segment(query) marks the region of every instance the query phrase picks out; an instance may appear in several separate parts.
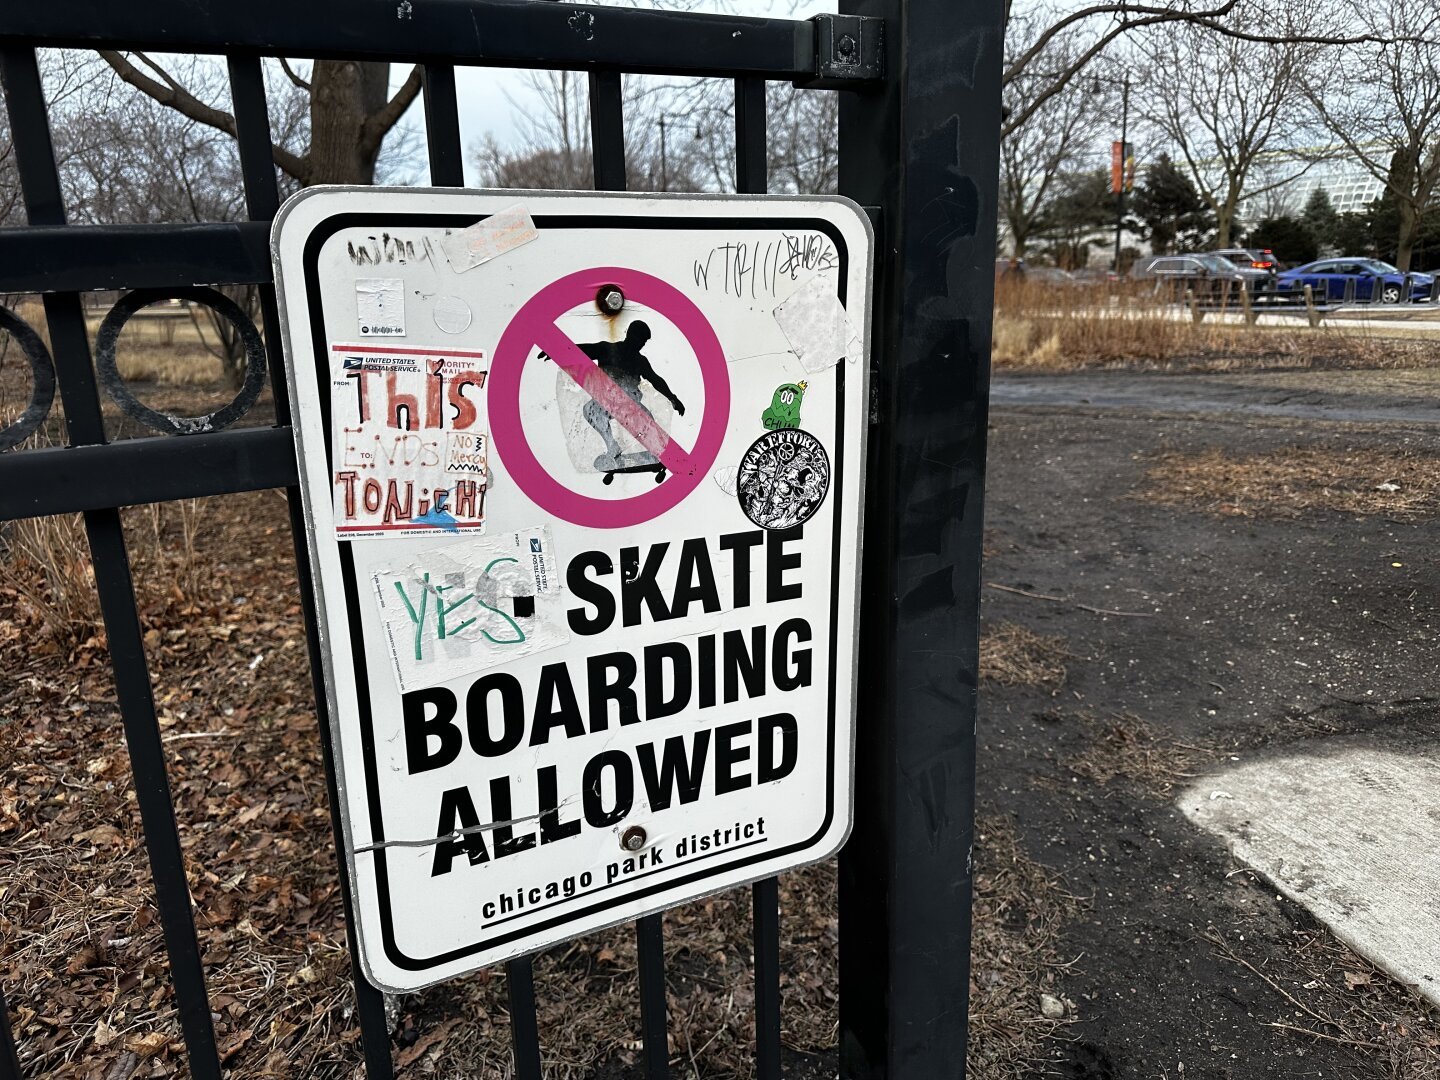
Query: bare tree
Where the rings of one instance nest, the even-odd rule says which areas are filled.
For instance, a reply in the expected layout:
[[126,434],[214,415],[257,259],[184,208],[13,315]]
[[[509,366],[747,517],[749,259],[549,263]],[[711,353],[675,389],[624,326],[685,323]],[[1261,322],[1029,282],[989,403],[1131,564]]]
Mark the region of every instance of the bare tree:
[[[1004,104],[1011,114],[1024,117],[1023,122],[1009,128],[1001,141],[999,210],[1016,257],[1025,258],[1030,243],[1042,230],[1062,176],[1079,169],[1079,157],[1093,143],[1099,121],[1112,113],[1106,95],[1112,82],[1097,83],[1093,91],[1074,83],[1062,94],[1047,94],[1050,80],[1039,73],[1023,73],[1004,87]],[[1043,27],[1028,18],[1015,17],[1007,29],[1007,51],[1020,52]],[[1033,109],[1028,107],[1031,99],[1044,93],[1046,99]],[[1064,65],[1070,59],[1061,51],[1056,59]]]
[[[634,190],[675,191],[735,190],[733,84],[718,80],[676,79],[630,76],[624,82],[627,184]],[[516,143],[505,147],[488,135],[471,151],[483,183],[491,186],[586,189],[593,186],[587,81],[571,72],[538,72],[527,78],[524,116]],[[838,101],[833,93],[775,84],[767,88],[767,161],[772,191],[795,193],[834,192],[838,182]]]
[[[277,167],[301,184],[372,184],[382,144],[418,95],[421,87],[421,69],[417,64],[393,96],[388,93],[390,65],[377,62],[316,60],[306,74],[284,61],[284,70],[293,87],[304,94],[309,101],[308,146],[299,148],[275,141],[271,149]],[[99,55],[127,83],[191,120],[234,137],[237,131],[234,116],[216,103],[216,96],[172,73],[147,54],[102,50]]]
[[[237,144],[222,131],[191,118],[119,83],[112,70],[83,52],[64,55],[65,75],[82,88],[50,109],[60,156],[60,175],[69,217],[79,223],[140,223],[229,221],[245,217],[244,191]],[[206,318],[201,337],[207,349],[220,360],[226,380],[237,386],[243,375],[245,358],[238,330],[209,307],[191,312],[192,319]],[[304,142],[308,97],[283,80],[271,88],[274,135],[281,147],[291,151]],[[211,63],[191,60],[180,73],[188,84],[205,94],[223,94],[223,71]],[[258,314],[258,289],[254,286],[222,284],[218,287],[254,319]]]
[[[1214,32],[1213,26],[1173,21],[1140,34],[1136,43],[1145,59],[1139,97],[1141,115],[1163,135],[1214,216],[1219,247],[1231,246],[1238,207],[1243,199],[1254,199],[1292,182],[1314,163],[1297,154],[1276,176],[1274,170],[1258,188],[1254,182],[1259,162],[1268,157],[1273,165],[1277,150],[1301,147],[1314,128],[1311,110],[1304,108],[1298,80],[1317,47],[1302,45],[1280,46]],[[1248,0],[1227,14],[1227,24],[1238,29],[1262,27],[1271,16]]]
[[[1061,93],[1112,45],[1147,28],[1182,24],[1241,41],[1286,46],[1369,46],[1379,48],[1397,44],[1434,45],[1436,34],[1432,5],[1414,4],[1414,25],[1395,28],[1367,25],[1352,26],[1354,8],[1349,5],[1271,5],[1260,24],[1236,22],[1229,18],[1243,0],[1105,0],[1072,8],[1041,7],[1039,17],[1048,25],[1024,48],[1008,59],[1001,78],[1005,86],[1024,76],[1042,75],[1049,85],[1029,99],[1023,108],[1002,117],[1002,134],[1027,122],[1028,112],[1041,108],[1050,97]],[[1012,18],[1011,0],[1006,0],[1006,23]]]
[[1389,44],[1370,43],[1346,54],[1343,62],[1319,62],[1305,83],[1306,95],[1322,115],[1329,130],[1359,165],[1384,184],[1397,210],[1396,264],[1408,272],[1414,244],[1425,214],[1432,208],[1440,185],[1440,41],[1440,13],[1431,5],[1398,4],[1364,8],[1375,36],[1392,38]]

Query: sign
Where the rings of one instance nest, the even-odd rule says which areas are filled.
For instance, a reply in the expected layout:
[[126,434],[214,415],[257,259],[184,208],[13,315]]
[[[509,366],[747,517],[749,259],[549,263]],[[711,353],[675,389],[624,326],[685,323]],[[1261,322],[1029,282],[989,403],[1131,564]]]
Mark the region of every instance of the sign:
[[859,554],[866,432],[871,235],[866,217],[846,200],[313,188],[294,196],[277,218],[273,240],[344,837],[362,964],[377,987],[404,992],[831,855],[846,839],[852,814]]
[[1116,194],[1133,192],[1135,176],[1135,161],[1132,144],[1116,140],[1112,143],[1110,192]]

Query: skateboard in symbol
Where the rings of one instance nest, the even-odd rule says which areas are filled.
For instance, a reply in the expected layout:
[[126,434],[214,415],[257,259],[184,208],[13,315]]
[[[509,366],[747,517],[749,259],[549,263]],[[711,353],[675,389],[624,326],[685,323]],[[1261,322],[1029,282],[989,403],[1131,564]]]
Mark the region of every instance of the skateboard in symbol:
[[609,486],[612,482],[615,475],[619,473],[631,473],[654,472],[654,483],[659,484],[667,474],[666,466],[656,459],[654,455],[645,450],[641,452],[624,453],[614,456],[608,454],[602,455],[595,460],[596,467],[603,475],[602,483]]

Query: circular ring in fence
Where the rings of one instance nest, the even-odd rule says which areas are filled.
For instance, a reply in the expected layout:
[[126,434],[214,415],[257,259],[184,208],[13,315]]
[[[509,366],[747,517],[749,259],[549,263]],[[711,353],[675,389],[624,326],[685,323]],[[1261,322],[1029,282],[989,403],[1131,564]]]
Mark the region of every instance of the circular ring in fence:
[[[100,326],[96,339],[96,367],[100,382],[108,394],[126,414],[151,428],[167,434],[184,435],[218,431],[235,422],[253,406],[263,388],[266,369],[265,348],[258,329],[237,303],[216,289],[205,287],[183,287],[170,289],[139,289],[126,294],[109,312]],[[245,348],[244,375],[240,389],[229,403],[214,412],[194,417],[178,416],[160,412],[142,403],[132,394],[119,373],[116,358],[116,344],[123,327],[137,311],[154,303],[172,299],[188,300],[211,308],[235,327]]]
[[20,346],[30,365],[32,380],[30,399],[25,409],[12,423],[0,428],[0,452],[14,448],[38,429],[48,415],[53,402],[55,387],[55,373],[53,361],[41,337],[27,322],[5,307],[0,306],[0,331],[7,332]]

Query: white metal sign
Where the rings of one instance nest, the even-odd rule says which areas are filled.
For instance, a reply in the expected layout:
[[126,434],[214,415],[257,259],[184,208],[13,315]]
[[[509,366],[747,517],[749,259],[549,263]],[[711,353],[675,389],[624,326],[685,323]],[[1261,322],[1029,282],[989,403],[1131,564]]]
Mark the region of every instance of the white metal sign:
[[364,965],[376,986],[407,991],[832,854],[850,830],[859,552],[866,432],[871,234],[863,212],[846,200],[316,188],[295,196],[275,221],[274,247],[346,846]]

